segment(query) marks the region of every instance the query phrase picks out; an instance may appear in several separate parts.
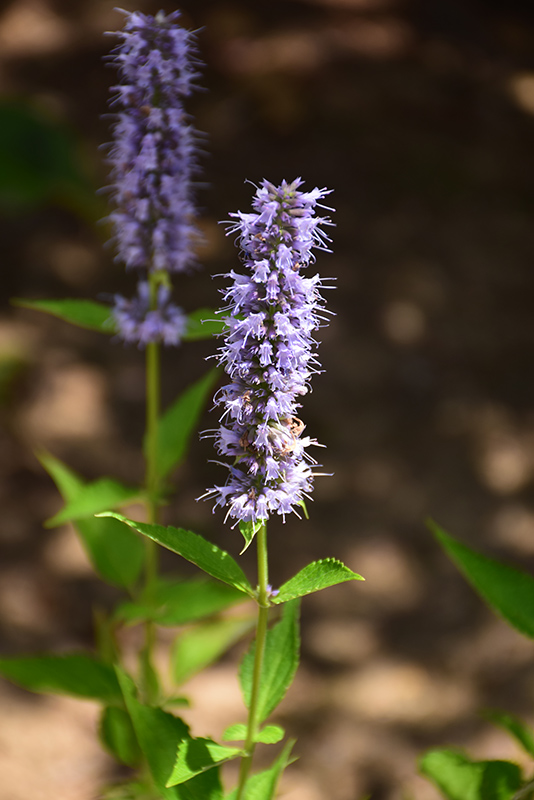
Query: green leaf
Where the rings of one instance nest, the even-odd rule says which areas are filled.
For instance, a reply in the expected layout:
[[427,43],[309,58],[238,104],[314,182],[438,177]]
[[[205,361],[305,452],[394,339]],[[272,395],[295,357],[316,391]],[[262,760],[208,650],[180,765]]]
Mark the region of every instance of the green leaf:
[[[257,712],[257,717],[260,722],[264,721],[282,700],[292,682],[298,666],[300,645],[299,628],[299,600],[291,600],[283,606],[282,619],[267,631],[264,658],[261,676]],[[250,707],[255,649],[255,642],[243,658],[240,669],[240,683],[246,707]]]
[[[243,800],[274,800],[278,784],[281,775],[290,762],[290,754],[296,740],[290,740],[284,747],[281,753],[269,769],[253,775],[248,779]],[[237,788],[226,796],[225,800],[237,800]]]
[[248,521],[249,522],[239,522],[239,529],[246,543],[240,553],[241,556],[248,548],[252,542],[255,536],[264,523]]
[[175,684],[181,684],[219,658],[236,642],[253,627],[254,623],[252,619],[239,619],[229,618],[206,623],[197,626],[180,635],[176,640],[171,654],[171,670]]
[[80,489],[57,514],[45,522],[45,527],[54,527],[72,521],[94,516],[100,512],[108,509],[125,505],[141,499],[142,494],[139,488],[126,486],[110,478],[100,478],[93,482],[84,484]]
[[[180,396],[171,407],[167,409],[160,419],[158,429],[157,464],[157,472],[160,479],[164,478],[183,460],[192,434],[195,430],[207,398],[217,377],[217,370],[211,370],[199,380],[187,388]],[[144,446],[145,454],[147,449],[147,441],[145,436]]]
[[[143,566],[145,551],[143,540],[134,532],[115,519],[89,517],[91,518],[76,521],[74,526],[94,568],[105,581],[120,587],[131,587],[138,578]],[[49,454],[43,452],[38,454],[38,458],[55,483],[67,504],[74,503],[85,485],[81,478],[60,461]]]
[[[259,731],[258,731],[254,741],[260,743],[269,744],[273,744],[277,743],[283,739],[285,732],[283,728],[277,725],[267,725]],[[237,741],[246,740],[247,732],[247,725],[243,723],[237,723],[227,728],[224,732],[222,738],[225,741]]]
[[145,756],[158,791],[165,800],[222,800],[222,791],[218,769],[215,768],[193,778],[182,786],[167,787],[167,781],[173,770],[179,745],[184,741],[190,738],[188,726],[180,719],[160,709],[143,705],[137,699],[134,684],[128,676],[117,668],[117,674],[123,693],[125,702],[141,749]]
[[33,692],[70,695],[75,697],[96,700],[111,704],[122,703],[122,698],[120,690],[113,668],[91,656],[83,654],[69,654],[60,656],[37,656],[0,658],[0,674],[20,686]]
[[115,518],[193,563],[209,575],[237,589],[250,596],[255,598],[255,593],[241,568],[237,563],[227,552],[222,550],[199,535],[184,529],[136,522],[126,518],[122,515],[115,512],[106,512],[98,516]]
[[469,548],[448,535],[436,523],[429,521],[429,527],[452,560],[471,584],[491,607],[520,632],[530,638],[534,638],[534,577],[518,569],[489,558]]
[[292,578],[281,586],[278,593],[272,597],[272,603],[279,604],[320,590],[344,582],[354,580],[365,580],[361,576],[351,570],[340,561],[333,558],[327,558],[309,564]]
[[517,716],[496,710],[485,710],[482,715],[490,721],[508,731],[530,756],[534,757],[534,737],[532,729]]
[[112,315],[112,310],[110,306],[93,301],[81,299],[57,299],[33,300],[21,298],[15,298],[10,301],[13,305],[46,313],[83,328],[92,330],[107,334],[114,334],[117,329],[115,321]]
[[243,751],[239,748],[224,746],[219,744],[208,738],[198,738],[194,739],[185,739],[179,744],[176,757],[176,762],[172,773],[167,783],[167,787],[173,786],[187,782],[192,778],[209,770],[218,765],[229,761],[243,755]]
[[103,711],[100,723],[99,737],[106,748],[120,763],[133,767],[139,765],[142,756],[129,715],[123,708],[108,706]]
[[116,618],[132,623],[151,620],[161,625],[175,626],[190,623],[213,615],[233,605],[246,599],[243,592],[225,584],[202,577],[188,580],[160,578],[152,588],[149,595],[138,602],[125,602],[116,609]]
[[188,314],[187,330],[182,338],[185,341],[191,341],[208,339],[223,332],[225,325],[222,319],[216,319],[217,312],[209,308],[202,308]]
[[115,520],[111,519],[90,518],[85,520],[79,520],[73,524],[78,533],[95,569],[103,579],[113,585],[123,588],[128,588],[133,586],[141,573],[144,561],[145,551],[142,540]]
[[510,762],[502,761],[473,761],[463,754],[457,751],[443,749],[427,752],[420,762],[420,771],[436,785],[448,800],[511,800],[522,784],[521,772],[518,766]]

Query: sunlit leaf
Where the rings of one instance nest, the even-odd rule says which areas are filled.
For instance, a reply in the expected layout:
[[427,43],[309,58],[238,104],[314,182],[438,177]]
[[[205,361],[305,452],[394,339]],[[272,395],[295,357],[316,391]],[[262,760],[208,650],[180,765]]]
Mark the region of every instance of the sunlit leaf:
[[[299,600],[292,600],[284,604],[281,620],[267,631],[257,710],[257,717],[260,722],[265,720],[283,698],[292,682],[298,666],[300,647],[299,624]],[[255,649],[254,642],[242,661],[239,676],[245,704],[249,707],[252,689]]]
[[[277,725],[267,725],[258,731],[254,739],[255,742],[267,744],[275,744],[282,740],[285,734],[284,729]],[[237,723],[227,728],[224,732],[222,738],[225,741],[245,741],[247,733],[247,725],[243,723]]]
[[110,516],[123,522],[135,530],[185,558],[193,563],[209,575],[240,590],[250,596],[255,598],[255,593],[243,571],[237,563],[227,552],[222,550],[199,535],[185,529],[140,523],[129,519],[115,512],[106,512],[103,516]]
[[222,800],[222,788],[217,767],[195,777],[186,783],[178,786],[167,787],[167,781],[173,770],[179,745],[190,737],[188,726],[180,719],[162,709],[143,705],[137,698],[134,684],[126,674],[117,668],[117,672],[127,709],[130,715],[138,742],[147,762],[159,793],[164,800]]
[[[283,772],[291,761],[290,754],[296,740],[290,740],[283,749],[280,755],[275,761],[270,768],[254,775],[248,778],[246,792],[245,800],[272,800],[275,798],[279,780]],[[235,789],[226,796],[225,800],[237,800],[237,789]]]
[[277,594],[272,596],[272,603],[277,604],[309,594],[340,583],[355,580],[365,580],[361,576],[351,570],[340,561],[333,558],[327,558],[309,564],[292,578],[281,586]]
[[[145,549],[143,541],[134,531],[112,518],[101,518],[90,517],[75,521],[74,526],[78,534],[96,572],[106,581],[119,587],[132,587],[140,574],[144,561]],[[53,479],[67,505],[74,502],[86,485],[77,474],[60,461],[47,453],[43,452],[38,454],[40,462]]]
[[174,769],[167,783],[168,787],[184,783],[218,765],[234,759],[242,755],[242,749],[221,745],[208,738],[186,738],[179,744]]
[[489,605],[521,633],[530,638],[534,638],[534,579],[531,575],[516,568],[487,557],[459,542],[449,535],[435,523],[431,521],[429,527],[452,560],[472,585]]
[[511,800],[522,785],[521,769],[514,763],[503,761],[473,761],[458,751],[443,749],[427,752],[420,761],[420,771],[435,784],[448,800]]

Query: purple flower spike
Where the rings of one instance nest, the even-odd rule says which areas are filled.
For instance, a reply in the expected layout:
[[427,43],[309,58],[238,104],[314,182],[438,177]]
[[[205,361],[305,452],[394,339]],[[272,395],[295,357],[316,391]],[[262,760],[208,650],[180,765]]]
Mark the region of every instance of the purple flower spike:
[[110,105],[117,113],[113,128],[114,140],[110,150],[111,176],[113,180],[112,197],[117,209],[109,216],[114,224],[118,257],[126,266],[144,270],[183,272],[194,262],[193,246],[198,234],[194,224],[195,209],[192,201],[191,178],[196,169],[195,154],[195,134],[184,111],[183,100],[191,94],[196,74],[192,34],[176,24],[179,11],[166,16],[160,11],[155,17],[137,12],[126,13],[124,30],[115,34],[122,40],[109,57],[118,70],[120,83],[111,89],[116,93]]
[[160,285],[157,295],[157,306],[154,310],[150,308],[150,290],[148,282],[140,281],[138,285],[138,295],[130,300],[119,295],[115,295],[115,305],[113,309],[113,315],[119,331],[119,335],[126,343],[134,343],[142,347],[150,343],[161,343],[175,346],[179,344],[187,326],[187,316],[180,308],[169,302],[170,293],[167,287]]
[[310,376],[318,371],[312,334],[325,320],[320,276],[305,277],[300,273],[313,259],[312,248],[327,250],[328,238],[320,226],[331,224],[327,218],[315,216],[314,209],[329,191],[316,188],[310,192],[298,191],[303,181],[298,180],[275,187],[265,180],[258,189],[253,202],[254,213],[236,213],[228,232],[239,234],[246,274],[228,273],[233,283],[222,293],[229,304],[224,310],[227,329],[218,359],[232,381],[216,394],[215,403],[224,407],[221,426],[213,433],[218,453],[234,458],[225,486],[217,486],[205,495],[215,497],[215,504],[228,508],[227,515],[239,522],[263,522],[274,512],[283,516],[297,510],[312,489],[315,462],[304,449],[317,441],[302,435],[305,426],[296,416],[299,405],[297,398],[307,393]]

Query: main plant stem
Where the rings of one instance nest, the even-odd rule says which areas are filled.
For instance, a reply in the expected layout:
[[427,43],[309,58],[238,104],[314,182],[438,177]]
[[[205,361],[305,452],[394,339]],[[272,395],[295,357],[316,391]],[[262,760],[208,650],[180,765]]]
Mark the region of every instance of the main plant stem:
[[[159,499],[158,452],[158,425],[160,410],[160,343],[149,343],[146,347],[146,428],[145,447],[146,469],[145,485],[147,496],[146,502],[148,522],[155,525],[158,521]],[[153,651],[155,642],[155,626],[150,620],[145,623],[145,645],[142,652],[142,672],[145,695],[150,701],[154,694],[154,682],[151,678],[152,670]],[[150,598],[158,573],[158,545],[153,540],[146,538],[145,579],[144,584],[145,592]],[[150,276],[151,309],[157,308],[157,283],[153,275]]]
[[258,710],[261,675],[264,657],[269,609],[268,586],[268,561],[266,524],[263,524],[257,533],[256,539],[257,545],[258,580],[258,614],[252,684],[246,738],[244,748],[246,754],[241,761],[238,786],[236,800],[243,800],[246,783],[251,766],[256,743],[256,737],[259,725]]

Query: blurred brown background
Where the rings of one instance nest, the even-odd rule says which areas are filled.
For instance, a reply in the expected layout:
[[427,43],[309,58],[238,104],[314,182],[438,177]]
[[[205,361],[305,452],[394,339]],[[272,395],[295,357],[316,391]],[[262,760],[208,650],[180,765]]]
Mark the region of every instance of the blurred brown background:
[[[334,588],[303,603],[303,667],[277,717],[298,740],[299,759],[284,783],[285,800],[436,799],[437,793],[416,775],[416,756],[429,745],[460,744],[479,757],[521,758],[513,743],[477,715],[486,706],[517,712],[534,722],[531,646],[490,614],[457,574],[423,526],[428,514],[466,542],[534,568],[534,232],[534,6],[518,0],[192,0],[181,5],[187,27],[198,29],[205,90],[189,104],[199,129],[206,131],[205,187],[198,191],[206,240],[200,273],[178,280],[178,297],[186,309],[218,304],[219,275],[238,263],[236,251],[217,222],[250,203],[252,180],[304,177],[308,184],[334,188],[334,255],[319,255],[317,270],[338,280],[328,299],[337,316],[322,334],[321,357],[325,368],[301,412],[309,433],[325,443],[324,465],[335,476],[318,480],[310,521],[271,525],[272,583],[280,583],[310,559],[335,555],[365,576],[368,582]],[[99,297],[133,289],[133,281],[102,247],[110,232],[95,222],[106,214],[105,198],[94,191],[108,181],[98,146],[109,139],[108,121],[102,119],[114,74],[100,60],[112,44],[102,33],[123,25],[110,0],[17,0],[2,4],[0,16],[0,231],[4,307],[0,321],[1,507],[0,619],[2,652],[12,654],[90,646],[92,634],[91,606],[113,604],[116,594],[95,580],[71,529],[42,530],[41,521],[59,507],[58,495],[32,454],[36,447],[46,447],[89,478],[111,473],[130,483],[142,478],[143,359],[140,353],[42,315],[9,307],[9,297]],[[94,742],[97,714],[94,706],[63,699],[37,698],[3,683],[0,689],[0,800],[90,800],[113,775],[111,763]],[[237,554],[240,536],[195,498],[221,477],[208,441],[194,442],[188,467],[176,476],[179,496],[168,509],[167,520],[195,529]],[[233,655],[190,685],[196,708],[188,715],[199,735],[219,735],[225,725],[242,718]],[[165,354],[165,401],[203,372],[213,343],[197,343]],[[174,11],[174,4],[141,2],[127,9]],[[186,569],[169,557],[167,568]]]

